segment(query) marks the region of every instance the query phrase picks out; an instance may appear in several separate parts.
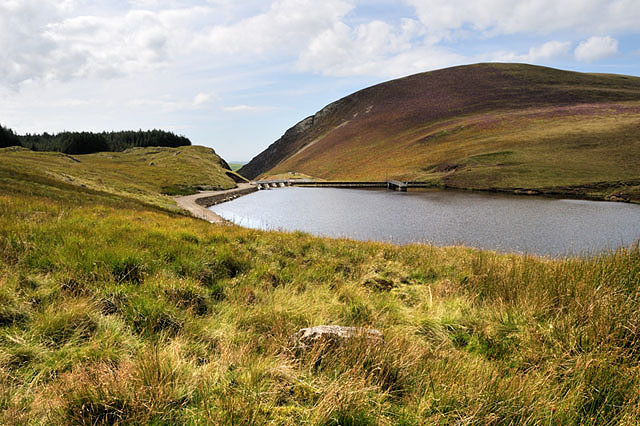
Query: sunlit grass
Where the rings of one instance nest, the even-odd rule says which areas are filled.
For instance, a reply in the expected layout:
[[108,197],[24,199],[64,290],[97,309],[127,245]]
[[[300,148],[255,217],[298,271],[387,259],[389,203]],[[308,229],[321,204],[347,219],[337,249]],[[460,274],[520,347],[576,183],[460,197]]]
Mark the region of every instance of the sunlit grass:
[[34,152],[23,149],[16,150],[12,148],[0,150],[0,169],[3,175],[9,175],[26,172],[49,177],[64,183],[134,199],[166,208],[175,209],[175,204],[169,196],[195,193],[197,189],[229,189],[235,186],[234,180],[228,175],[229,171],[223,169],[221,160],[212,149],[200,146],[187,146],[176,148],[156,147],[134,148],[121,152],[104,152],[93,154],[71,156],[66,154],[49,152]]
[[[386,424],[634,424],[640,413],[640,291],[640,251],[637,246],[589,259],[552,260],[527,256],[505,255],[459,247],[403,246],[317,238],[301,233],[260,232],[231,226],[218,226],[144,204],[137,200],[95,191],[35,175],[4,174],[0,175],[0,418],[2,424]],[[384,344],[370,345],[356,340],[338,348],[318,347],[306,352],[295,349],[290,338],[299,328],[322,324],[336,324],[377,328],[385,334]]]
[[236,171],[240,169],[245,163],[229,162],[231,163],[228,163],[232,171]]

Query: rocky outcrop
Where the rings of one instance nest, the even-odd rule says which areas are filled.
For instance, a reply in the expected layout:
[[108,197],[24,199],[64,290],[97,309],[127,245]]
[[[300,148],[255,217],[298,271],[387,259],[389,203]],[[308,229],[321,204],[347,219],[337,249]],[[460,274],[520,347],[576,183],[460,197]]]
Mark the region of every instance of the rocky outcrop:
[[315,114],[304,119],[286,131],[283,136],[272,144],[264,151],[254,158],[248,163],[238,170],[238,173],[249,179],[254,179],[273,168],[284,159],[289,157],[302,149],[307,145],[327,131],[339,125],[344,115],[343,111],[352,103],[351,99],[343,98],[326,106]]

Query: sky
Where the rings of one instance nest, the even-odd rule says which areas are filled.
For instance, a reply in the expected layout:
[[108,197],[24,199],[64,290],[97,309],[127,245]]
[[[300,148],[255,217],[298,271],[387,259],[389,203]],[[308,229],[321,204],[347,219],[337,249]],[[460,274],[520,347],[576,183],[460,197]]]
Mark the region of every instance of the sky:
[[640,0],[174,0],[0,0],[0,123],[22,134],[42,132],[165,129],[188,137],[194,144],[209,146],[228,161],[248,161],[280,137],[291,126],[330,103],[353,92],[390,79],[451,66],[481,62],[520,62],[578,71],[612,73],[640,76]]

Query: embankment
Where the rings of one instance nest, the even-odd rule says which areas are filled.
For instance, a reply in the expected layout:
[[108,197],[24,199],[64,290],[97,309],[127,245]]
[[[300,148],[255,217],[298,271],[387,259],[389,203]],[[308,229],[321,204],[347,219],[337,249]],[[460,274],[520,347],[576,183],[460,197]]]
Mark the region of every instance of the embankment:
[[200,192],[196,194],[174,198],[177,204],[182,208],[190,212],[195,216],[213,223],[221,223],[225,221],[218,215],[206,208],[239,197],[257,191],[257,187],[251,185],[247,183],[240,183],[237,188],[221,191],[210,191]]

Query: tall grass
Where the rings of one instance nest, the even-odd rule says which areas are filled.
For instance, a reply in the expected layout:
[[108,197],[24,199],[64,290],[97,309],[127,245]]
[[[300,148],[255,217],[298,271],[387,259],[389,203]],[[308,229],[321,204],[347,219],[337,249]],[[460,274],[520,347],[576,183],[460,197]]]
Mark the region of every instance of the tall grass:
[[[268,233],[210,224],[103,193],[78,193],[74,187],[24,179],[16,186],[0,178],[0,336],[0,423],[7,424],[359,424],[634,424],[640,413],[640,249],[636,246],[588,259],[547,260],[530,256],[503,255],[459,247],[404,246],[316,238],[300,233]],[[337,324],[379,328],[385,335],[384,343],[373,345],[356,339],[338,347],[317,346],[303,352],[290,339],[299,328],[321,324]]]

